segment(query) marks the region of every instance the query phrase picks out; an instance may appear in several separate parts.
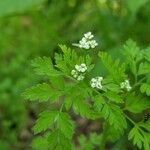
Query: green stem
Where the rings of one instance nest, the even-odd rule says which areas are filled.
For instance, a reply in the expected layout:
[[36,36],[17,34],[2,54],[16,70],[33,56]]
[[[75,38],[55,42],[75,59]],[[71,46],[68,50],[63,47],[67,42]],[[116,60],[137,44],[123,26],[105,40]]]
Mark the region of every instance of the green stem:
[[64,104],[64,102],[63,102],[60,108],[59,112],[62,112]]
[[131,118],[126,115],[125,116],[133,125],[137,125],[136,124]]

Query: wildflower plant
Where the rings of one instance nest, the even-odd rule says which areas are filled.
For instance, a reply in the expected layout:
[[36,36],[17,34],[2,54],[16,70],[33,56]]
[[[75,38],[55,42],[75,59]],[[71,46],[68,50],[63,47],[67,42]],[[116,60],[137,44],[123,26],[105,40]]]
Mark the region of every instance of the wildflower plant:
[[[55,108],[51,107],[41,112],[33,128],[33,132],[39,135],[33,142],[34,149],[53,150],[70,150],[74,149],[72,139],[75,132],[76,124],[71,115],[70,111],[83,118],[89,120],[98,121],[103,124],[103,131],[95,134],[91,134],[95,136],[90,136],[91,142],[90,141],[91,149],[89,146],[86,150],[92,150],[96,145],[100,149],[104,150],[107,146],[107,143],[114,143],[120,140],[124,137],[124,141],[132,141],[133,145],[141,149],[150,150],[150,120],[144,118],[143,112],[147,112],[150,107],[150,53],[150,49],[140,50],[140,49],[133,40],[128,40],[125,44],[122,51],[124,58],[124,62],[122,62],[118,59],[114,60],[108,53],[100,51],[97,55],[99,56],[99,59],[104,66],[107,73],[105,76],[101,74],[98,76],[92,76],[92,71],[94,67],[93,60],[87,52],[82,54],[77,51],[60,44],[61,54],[55,53],[55,64],[49,57],[37,58],[32,61],[32,65],[37,75],[39,75],[44,78],[47,78],[46,82],[38,84],[26,90],[23,94],[25,98],[31,101],[37,101],[40,103],[49,103],[52,107],[54,103],[59,106]],[[90,40],[94,37],[89,31],[80,42],[76,46],[83,48],[94,50]],[[81,140],[87,140],[82,137],[79,141],[82,150],[86,142],[82,142]],[[91,141],[95,139],[96,143]],[[123,144],[121,148],[126,147]],[[138,120],[136,116],[140,116]]]

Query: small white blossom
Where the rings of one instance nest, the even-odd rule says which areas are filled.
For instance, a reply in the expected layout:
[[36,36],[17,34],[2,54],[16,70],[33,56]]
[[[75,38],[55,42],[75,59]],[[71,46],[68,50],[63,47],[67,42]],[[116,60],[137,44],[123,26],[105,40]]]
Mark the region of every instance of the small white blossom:
[[80,72],[84,73],[87,69],[87,68],[86,64],[82,64],[80,65],[75,65],[75,69],[79,72]]
[[103,77],[97,77],[97,79],[100,83],[103,79]]
[[89,40],[89,43],[91,47],[91,48],[95,48],[98,44],[95,40],[91,40],[90,42]]
[[79,65],[76,64],[75,67],[76,68],[72,70],[71,73],[72,76],[79,81],[83,80],[84,78],[85,73],[87,69],[87,68],[86,64],[83,63]]
[[95,40],[91,40],[94,38],[94,34],[93,36],[91,32],[86,32],[88,33],[85,33],[83,38],[78,42],[80,43],[75,43],[71,44],[74,46],[78,46],[76,47],[87,49],[94,48],[99,45],[98,44]]
[[126,80],[120,84],[121,89],[127,89],[127,91],[129,91],[133,88],[130,86],[129,80]]
[[87,39],[92,39],[94,37],[91,32],[88,32],[84,34],[84,37]]
[[82,48],[89,49],[90,47],[90,46],[86,38],[84,36],[79,42],[79,47]]
[[78,72],[76,70],[72,70],[71,73],[71,75],[75,78],[79,77],[78,76]]
[[78,76],[77,79],[79,81],[83,80],[84,78],[84,76],[82,74]]
[[102,89],[103,85],[102,87],[102,83],[103,77],[95,77],[97,78],[92,78],[90,82],[91,87],[93,88]]

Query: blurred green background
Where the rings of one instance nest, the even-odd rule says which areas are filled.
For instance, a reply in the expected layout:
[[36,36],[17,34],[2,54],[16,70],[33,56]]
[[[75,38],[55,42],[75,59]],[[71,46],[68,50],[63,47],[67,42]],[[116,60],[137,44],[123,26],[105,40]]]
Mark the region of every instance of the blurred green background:
[[36,57],[45,55],[53,58],[54,52],[58,51],[58,44],[65,44],[72,47],[70,43],[77,42],[85,32],[92,31],[99,45],[99,49],[108,51],[114,55],[118,55],[118,49],[129,37],[136,41],[143,47],[149,46],[150,40],[150,0],[58,0],[60,1],[52,0],[0,0],[0,150],[29,150],[33,135],[31,128],[33,126],[36,116],[41,108],[36,104],[32,104],[24,100],[21,96],[22,91],[27,87],[41,80],[32,75],[32,70],[30,67],[30,60]]

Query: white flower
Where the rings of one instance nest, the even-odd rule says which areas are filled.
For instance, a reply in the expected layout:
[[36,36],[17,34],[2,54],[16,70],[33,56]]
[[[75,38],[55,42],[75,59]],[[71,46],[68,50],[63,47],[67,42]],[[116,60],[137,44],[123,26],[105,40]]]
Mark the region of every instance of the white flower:
[[79,81],[83,80],[84,78],[85,73],[87,69],[87,68],[86,64],[83,63],[79,65],[76,64],[75,67],[76,68],[72,70],[71,73],[72,76]]
[[78,72],[80,70],[80,66],[76,64],[75,67],[75,68]]
[[126,80],[120,84],[121,89],[127,89],[125,90],[129,91],[133,88],[130,86],[129,80]]
[[95,77],[97,78],[92,78],[90,82],[91,87],[93,88],[102,89],[103,85],[102,87],[102,83],[103,77]]
[[97,77],[97,78],[100,83],[103,79],[103,77]]
[[88,43],[86,38],[84,36],[79,42],[79,47],[82,48],[89,49],[90,47],[89,43]]
[[79,77],[78,76],[78,72],[76,70],[72,70],[71,73],[71,75],[75,78]]
[[84,78],[84,76],[82,74],[78,76],[77,79],[79,81],[83,80]]
[[86,63],[85,65],[84,63],[80,65],[75,65],[75,69],[79,72],[80,72],[84,73],[87,69]]
[[87,39],[92,39],[94,37],[91,32],[88,32],[84,34],[84,37]]
[[93,36],[91,32],[86,32],[88,33],[85,33],[83,38],[78,42],[80,43],[75,43],[71,44],[74,46],[78,46],[76,47],[87,49],[94,48],[99,45],[98,44],[95,40],[91,40],[94,38],[94,34]]
[[91,47],[91,48],[95,48],[98,44],[95,40],[91,40],[90,42],[89,40],[89,43]]
[[72,75],[76,74],[76,70],[72,70],[71,72],[71,76]]
[[80,68],[81,72],[85,72],[87,69],[86,63],[85,65],[84,63],[80,65],[81,69]]

